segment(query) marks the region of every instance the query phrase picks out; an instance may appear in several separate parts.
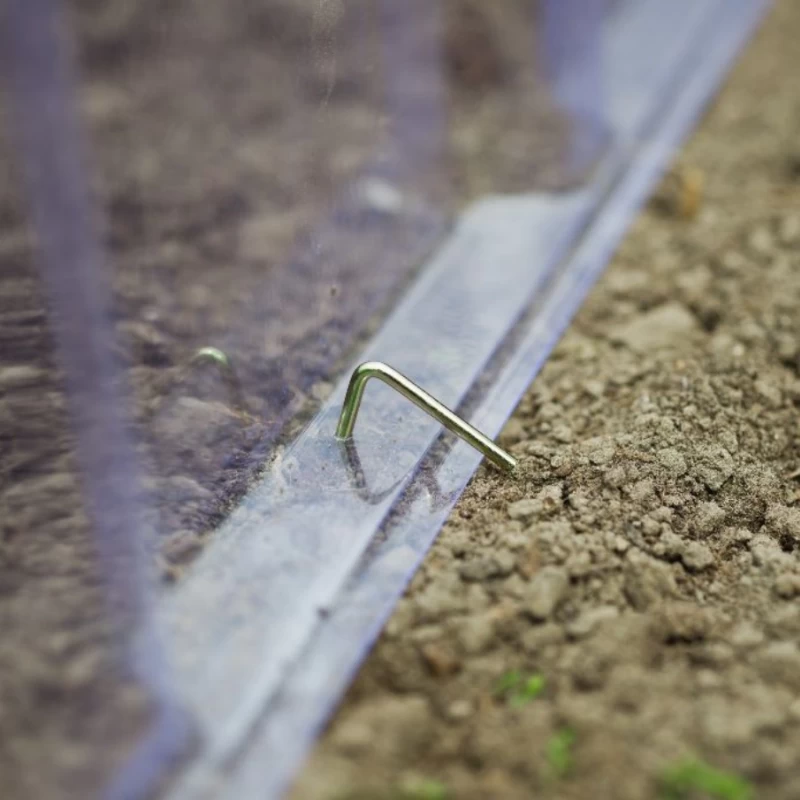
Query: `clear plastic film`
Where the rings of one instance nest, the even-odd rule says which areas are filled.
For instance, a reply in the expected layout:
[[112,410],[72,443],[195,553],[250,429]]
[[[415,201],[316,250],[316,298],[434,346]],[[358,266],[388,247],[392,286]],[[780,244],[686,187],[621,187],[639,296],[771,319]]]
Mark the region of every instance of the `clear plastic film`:
[[[113,333],[129,355],[134,410],[152,465],[150,508],[159,510],[166,533],[205,534],[220,521],[219,507],[238,497],[294,419],[313,412],[350,356],[376,326],[440,242],[462,207],[489,193],[576,185],[597,158],[603,135],[599,93],[587,86],[592,102],[580,97],[568,53],[573,41],[584,62],[600,58],[582,44],[597,39],[600,14],[553,13],[552,5],[520,0],[491,4],[462,0],[395,2],[391,0],[238,0],[224,5],[192,2],[74,4],[72,16],[81,78],[80,96],[91,141],[98,198],[105,211],[116,316]],[[196,355],[209,346],[223,352],[233,371],[222,375],[213,360]],[[166,555],[191,547],[180,536]],[[586,63],[579,70],[596,77],[600,71]]]
[[150,792],[165,763],[186,750],[191,737],[189,720],[180,709],[153,625],[138,455],[126,428],[127,393],[124,372],[115,364],[105,262],[89,197],[85,152],[77,122],[68,45],[58,7],[46,0],[29,4],[11,1],[3,10],[6,82],[2,117],[6,124],[0,154],[7,175],[14,170],[17,183],[5,182],[1,198],[2,303],[0,385],[3,483],[0,495],[3,522],[0,573],[4,638],[0,668],[4,792],[13,797],[91,796],[101,788],[108,797],[128,797]]
[[[349,372],[366,357],[386,361],[494,435],[598,273],[614,241],[754,24],[762,3],[565,0],[233,0],[228,3],[12,0],[2,14],[5,47],[1,158],[9,177],[0,193],[0,426],[4,535],[0,558],[0,613],[11,633],[0,663],[0,696],[34,699],[9,706],[0,757],[10,796],[209,797],[277,797],[479,460],[465,445],[439,439],[440,428],[386,387],[370,385],[352,443],[345,447],[332,436]],[[33,720],[30,736],[19,735],[23,713]]]

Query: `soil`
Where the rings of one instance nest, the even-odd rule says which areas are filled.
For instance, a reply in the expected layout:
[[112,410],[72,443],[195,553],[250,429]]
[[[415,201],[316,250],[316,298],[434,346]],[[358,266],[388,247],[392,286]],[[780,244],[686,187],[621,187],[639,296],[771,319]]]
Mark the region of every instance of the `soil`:
[[800,173],[797,167],[800,102],[795,83],[800,4],[779,1],[706,119],[680,155],[672,177],[634,225],[608,271],[506,427],[500,441],[521,459],[515,479],[485,468],[472,480],[294,788],[295,800],[362,798],[615,798],[704,798],[792,800],[800,796]]
[[[127,386],[139,453],[146,467],[147,525],[159,534],[158,568],[167,581],[175,581],[282,437],[323,399],[357,345],[367,336],[436,244],[459,207],[486,191],[559,184],[563,177],[557,164],[566,124],[536,77],[529,0],[507,0],[488,11],[475,0],[447,0],[442,30],[425,2],[413,4],[414,15],[376,16],[371,5],[329,0],[211,3],[74,0],[66,4],[77,34],[81,113],[88,132],[94,195],[107,220],[104,232],[114,303],[109,327],[95,335],[115,342]],[[0,622],[0,758],[4,798],[87,796],[122,763],[149,721],[150,701],[123,666],[124,633],[109,607],[96,540],[86,518],[67,407],[18,184],[19,162],[7,138],[0,142],[0,344]],[[191,362],[196,349],[220,347],[229,358],[242,390],[236,395],[212,365]],[[8,138],[11,119],[5,96],[0,107],[0,133]],[[426,54],[425,45],[442,40],[441,62]],[[382,40],[395,48],[395,64],[383,62]]]

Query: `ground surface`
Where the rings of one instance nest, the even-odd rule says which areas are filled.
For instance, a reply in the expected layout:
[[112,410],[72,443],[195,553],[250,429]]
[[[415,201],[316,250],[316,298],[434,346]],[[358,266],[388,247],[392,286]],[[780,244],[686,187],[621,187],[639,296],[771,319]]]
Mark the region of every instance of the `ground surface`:
[[607,273],[506,428],[501,441],[522,459],[515,480],[485,469],[471,483],[295,787],[294,800],[345,798],[662,798],[800,798],[800,192],[800,99],[797,86],[800,3],[783,0],[771,14],[705,121],[680,156],[680,163],[701,171],[707,188],[693,220],[655,203],[640,216]]

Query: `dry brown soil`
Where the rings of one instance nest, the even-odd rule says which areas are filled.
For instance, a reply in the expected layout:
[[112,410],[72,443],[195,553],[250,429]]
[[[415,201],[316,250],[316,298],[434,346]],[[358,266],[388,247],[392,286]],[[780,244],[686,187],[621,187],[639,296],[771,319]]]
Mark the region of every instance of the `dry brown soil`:
[[[506,427],[501,439],[522,461],[516,479],[484,469],[473,479],[296,785],[294,800],[345,798],[605,798],[623,800],[666,797],[794,800],[800,796],[800,182],[799,3],[779,2],[702,125],[678,158],[705,179],[703,200],[695,218],[664,211],[675,203],[654,203],[640,215],[601,282]],[[498,686],[515,671],[533,681],[527,693]]]

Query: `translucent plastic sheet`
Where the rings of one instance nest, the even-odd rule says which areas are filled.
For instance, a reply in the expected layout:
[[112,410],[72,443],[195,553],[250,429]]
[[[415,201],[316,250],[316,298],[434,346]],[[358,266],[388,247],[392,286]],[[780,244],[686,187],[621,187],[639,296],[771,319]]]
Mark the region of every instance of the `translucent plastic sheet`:
[[[601,97],[579,77],[595,75],[602,3],[544,4],[523,0],[488,4],[465,0],[235,0],[224,4],[179,0],[168,3],[84,2],[70,3],[80,75],[79,92],[91,148],[96,196],[107,217],[108,273],[114,296],[114,336],[126,353],[134,396],[132,406],[147,459],[150,521],[164,532],[165,573],[175,580],[202,538],[221,521],[220,509],[237,500],[292,421],[314,412],[353,351],[376,325],[441,240],[461,207],[490,192],[577,185],[603,146]],[[210,346],[224,352],[235,371],[235,387],[207,360],[193,361],[194,353]]]
[[[446,440],[423,462],[440,429],[383,388],[370,386],[353,444],[344,448],[331,436],[349,368],[367,356],[386,360],[494,434],[599,270],[615,238],[751,28],[763,4],[746,0],[687,2],[568,0],[410,0],[234,0],[230,3],[13,0],[4,12],[6,92],[2,107],[6,185],[0,198],[0,256],[2,260],[0,402],[5,550],[0,551],[0,616],[42,665],[83,676],[75,686],[54,680],[56,725],[45,727],[47,706],[32,706],[41,729],[20,736],[22,714],[6,716],[0,760],[14,796],[145,796],[158,790],[177,796],[276,797],[478,461],[473,453]],[[2,696],[40,697],[40,680],[31,666],[9,656],[0,673]],[[579,266],[566,258],[580,233],[587,236]]]
[[[109,338],[109,308],[102,255],[89,202],[84,158],[72,99],[70,62],[57,20],[46,4],[8,3],[5,9],[5,52],[9,78],[3,116],[9,123],[0,153],[6,175],[14,164],[25,193],[21,198],[6,180],[1,199],[2,279],[0,388],[2,459],[0,589],[3,647],[0,674],[4,792],[15,797],[86,796],[105,786],[108,797],[129,797],[150,790],[163,762],[184,748],[189,738],[188,720],[180,709],[152,624],[138,462],[125,425],[126,390]],[[49,330],[43,312],[48,305],[53,312]]]

